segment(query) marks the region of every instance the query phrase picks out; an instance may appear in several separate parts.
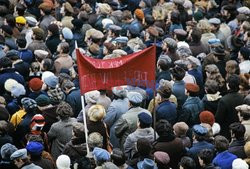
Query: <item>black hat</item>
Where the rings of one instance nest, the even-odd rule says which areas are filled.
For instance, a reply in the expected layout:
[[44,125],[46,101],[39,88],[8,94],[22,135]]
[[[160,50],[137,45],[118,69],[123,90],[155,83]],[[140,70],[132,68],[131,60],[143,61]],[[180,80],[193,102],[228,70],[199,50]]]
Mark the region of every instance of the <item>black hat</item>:
[[212,53],[217,56],[217,55],[220,56],[225,56],[225,50],[223,46],[221,45],[217,46],[216,47],[212,49]]

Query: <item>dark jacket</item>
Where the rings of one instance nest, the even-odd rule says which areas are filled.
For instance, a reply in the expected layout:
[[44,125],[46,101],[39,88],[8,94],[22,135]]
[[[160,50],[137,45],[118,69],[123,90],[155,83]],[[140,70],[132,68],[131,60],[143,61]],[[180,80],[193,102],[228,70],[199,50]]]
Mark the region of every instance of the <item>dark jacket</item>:
[[218,104],[220,99],[212,101],[208,101],[207,97],[205,95],[202,100],[204,108],[204,110],[206,110],[212,112],[215,116],[215,114],[217,110]]
[[57,47],[61,41],[59,35],[60,34],[57,34],[49,36],[47,40],[46,41],[46,45],[49,49],[51,53],[52,54],[53,54],[57,51]]
[[246,142],[245,142],[244,138],[237,140],[233,140],[233,141],[230,145],[228,151],[235,155],[239,158],[243,159],[247,158],[247,157],[244,150],[244,146]]
[[0,168],[3,169],[17,169],[17,168],[13,161],[1,160],[0,163]]
[[166,152],[169,156],[171,160],[169,164],[169,166],[173,168],[173,169],[177,169],[178,167],[178,163],[185,152],[185,148],[182,143],[182,140],[179,138],[174,138],[174,140],[169,140],[168,142],[166,138],[164,138],[161,137],[157,139],[156,142],[153,143],[153,152],[160,151]]
[[231,137],[229,129],[229,125],[234,122],[238,122],[239,120],[237,113],[237,112],[235,109],[236,106],[243,104],[243,99],[244,99],[243,95],[240,94],[236,92],[230,92],[221,98],[218,104],[218,108],[216,113],[215,116],[215,121],[219,123],[221,127],[220,134],[224,136],[228,139],[231,140]]
[[31,157],[31,162],[38,166],[39,166],[44,169],[46,168],[47,169],[54,169],[54,165],[53,164],[50,160],[40,157],[35,157],[37,158]]
[[5,81],[9,79],[13,79],[25,86],[25,81],[22,75],[19,74],[14,71],[16,70],[12,68],[8,68],[3,70],[0,72],[0,89],[1,93],[4,93],[5,90],[4,85]]
[[202,53],[206,53],[207,55],[208,52],[205,46],[200,42],[196,43],[192,42],[188,45],[190,46],[190,50],[191,50],[194,57],[195,57],[199,54]]
[[202,72],[197,68],[198,69],[193,69],[188,71],[189,74],[194,76],[195,79],[198,86],[199,86],[200,90],[200,96],[203,96],[204,92],[203,77]]
[[30,65],[27,63],[21,60],[18,60],[17,63],[15,63],[13,64],[16,71],[19,73],[27,80],[29,76],[30,70]]
[[74,113],[74,117],[78,117],[77,116],[80,112],[82,109],[81,98],[80,89],[75,89],[77,88],[73,89],[72,89],[66,97],[66,102],[70,104],[72,108]]
[[226,74],[227,73],[225,69],[226,67],[226,61],[219,61],[216,63],[215,64],[218,68],[223,78],[225,78]]
[[158,84],[161,79],[162,79],[166,80],[171,81],[171,73],[168,71],[160,71],[162,72],[158,72],[156,75],[156,81]]
[[84,138],[72,138],[70,142],[67,143],[62,153],[63,154],[64,154],[69,156],[71,160],[72,165],[73,164],[79,159],[83,157],[87,154],[86,146]]
[[166,101],[161,102],[157,108],[156,111],[156,119],[157,121],[163,119],[164,119],[171,123],[172,125],[175,124],[177,118],[176,105],[172,103],[168,100],[164,100]]
[[200,122],[199,119],[199,115],[202,110],[203,112],[203,105],[201,100],[197,97],[188,97],[184,104],[183,104],[182,108],[182,112],[179,114],[178,121],[182,121],[187,123],[189,126],[193,126],[194,124],[198,124]]
[[181,108],[185,101],[186,101],[187,97],[185,94],[185,83],[182,79],[181,81],[175,81],[175,83],[173,85],[172,91],[173,95],[175,95],[177,99],[178,107],[179,108]]
[[33,56],[32,51],[31,51],[27,49],[21,49],[19,50],[20,58],[21,59],[25,62],[29,64],[31,64],[33,61]]
[[48,132],[53,123],[54,123],[58,121],[56,112],[57,106],[53,106],[42,110],[42,112],[40,109],[41,114],[44,116],[45,120],[45,126],[43,127],[43,131],[46,132]]

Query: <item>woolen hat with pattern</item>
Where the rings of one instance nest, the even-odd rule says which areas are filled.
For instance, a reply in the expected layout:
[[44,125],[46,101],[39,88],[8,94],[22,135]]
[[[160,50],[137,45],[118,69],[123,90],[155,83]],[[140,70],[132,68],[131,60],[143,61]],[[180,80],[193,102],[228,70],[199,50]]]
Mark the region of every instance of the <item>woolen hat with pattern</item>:
[[156,151],[154,154],[154,156],[156,163],[164,165],[168,165],[169,161],[170,163],[170,158],[168,154],[165,152],[160,151]]
[[22,97],[21,103],[25,109],[31,109],[37,107],[37,105],[36,101],[30,98],[26,97],[24,97],[23,99]]
[[32,78],[29,82],[28,84],[31,90],[32,89],[34,91],[39,91],[42,87],[43,83],[41,79],[37,78]]
[[214,113],[212,113],[209,111],[202,111],[199,116],[200,122],[202,123],[206,123],[210,125],[212,127],[215,122],[215,118],[213,114]]

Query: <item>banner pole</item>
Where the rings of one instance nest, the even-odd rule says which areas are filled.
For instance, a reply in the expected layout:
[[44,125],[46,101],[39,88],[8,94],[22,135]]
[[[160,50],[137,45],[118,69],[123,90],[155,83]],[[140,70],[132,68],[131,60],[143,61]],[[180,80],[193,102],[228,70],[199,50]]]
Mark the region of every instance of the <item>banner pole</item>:
[[156,90],[154,85],[154,88],[153,97],[154,95],[153,100],[153,120],[154,134],[154,140],[156,140]]
[[82,94],[81,99],[82,109],[83,117],[85,132],[85,139],[86,143],[87,155],[88,156],[90,152],[88,144],[88,132],[86,118],[85,108],[84,101],[84,97]]

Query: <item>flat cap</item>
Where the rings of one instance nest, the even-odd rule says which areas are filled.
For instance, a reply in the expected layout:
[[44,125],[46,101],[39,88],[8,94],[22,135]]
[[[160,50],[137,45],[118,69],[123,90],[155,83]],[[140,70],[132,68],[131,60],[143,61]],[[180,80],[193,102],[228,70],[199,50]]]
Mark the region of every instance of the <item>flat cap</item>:
[[37,19],[31,16],[27,16],[26,18],[25,16],[26,22],[27,20],[28,25],[32,26],[36,26],[36,25],[38,21],[36,20]]
[[193,56],[189,56],[188,58],[187,56],[187,60],[193,64],[198,65],[196,66],[200,66],[201,65],[200,60]]
[[127,95],[127,91],[125,87],[121,86],[116,86],[118,87],[113,87],[112,89],[112,93],[117,96],[120,97],[126,97]]
[[243,14],[247,15],[250,14],[250,9],[248,7],[244,6],[239,8],[236,10],[240,13],[238,14]]
[[138,104],[142,102],[143,100],[143,98],[141,94],[137,92],[128,92],[127,97],[129,100],[130,101],[134,103],[137,103]]
[[174,32],[175,34],[185,36],[187,35],[187,32],[185,30],[181,29],[175,29]]
[[198,124],[199,125],[194,125],[193,127],[193,131],[196,135],[201,136],[205,136],[208,132],[207,128],[204,127]]
[[174,39],[170,38],[166,38],[164,39],[164,43],[165,43],[169,46],[167,47],[173,48],[177,48],[177,43]]
[[158,37],[159,36],[159,32],[158,31],[155,27],[151,26],[147,29],[147,30],[150,35],[154,37]]
[[128,42],[128,38],[124,36],[119,36],[121,37],[118,37],[114,40],[118,43],[127,43]]
[[14,160],[19,158],[24,159],[28,157],[27,155],[27,151],[24,147],[24,149],[20,149],[14,152],[10,157],[11,160]]
[[183,5],[185,1],[186,0],[174,0],[172,1],[176,4]]
[[97,30],[93,31],[93,32],[90,36],[91,38],[96,39],[101,39],[105,36],[104,35],[101,31]]
[[211,24],[213,24],[217,25],[221,24],[221,23],[220,19],[216,18],[212,18],[207,21]]
[[34,51],[35,56],[39,57],[37,58],[41,58],[45,59],[49,54],[48,52],[44,50],[39,49]]
[[114,24],[111,25],[110,24],[108,28],[111,30],[117,31],[121,31],[123,29],[121,27]]

